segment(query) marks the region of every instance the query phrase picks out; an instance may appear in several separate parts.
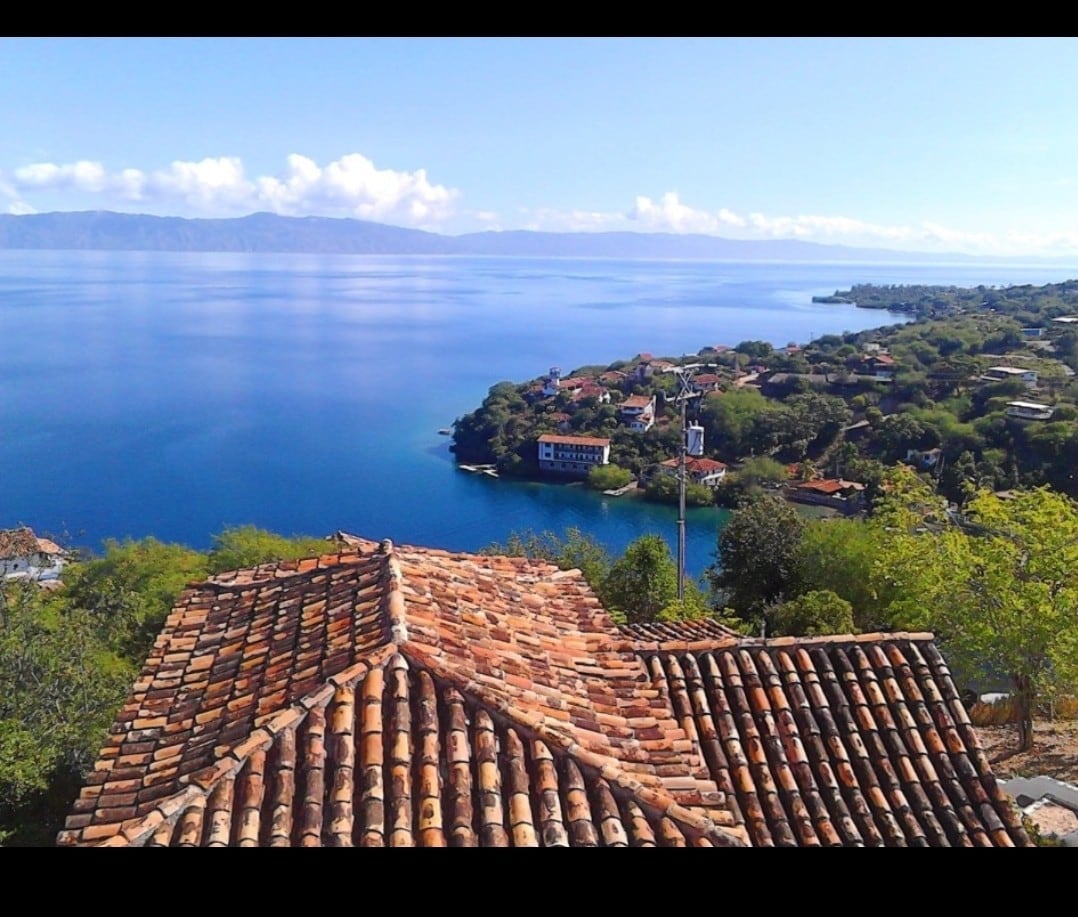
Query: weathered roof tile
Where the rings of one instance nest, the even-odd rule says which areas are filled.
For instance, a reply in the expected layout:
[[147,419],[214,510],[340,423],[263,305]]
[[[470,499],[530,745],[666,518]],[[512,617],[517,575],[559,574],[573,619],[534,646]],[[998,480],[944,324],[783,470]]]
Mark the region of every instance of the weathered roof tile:
[[1016,814],[992,777],[941,657],[926,634],[769,641],[741,638],[712,621],[616,628],[580,574],[522,558],[488,557],[370,542],[341,534],[337,553],[230,573],[190,587],[178,600],[60,837],[61,844],[144,844],[154,846],[645,846],[965,844],[1029,843]]

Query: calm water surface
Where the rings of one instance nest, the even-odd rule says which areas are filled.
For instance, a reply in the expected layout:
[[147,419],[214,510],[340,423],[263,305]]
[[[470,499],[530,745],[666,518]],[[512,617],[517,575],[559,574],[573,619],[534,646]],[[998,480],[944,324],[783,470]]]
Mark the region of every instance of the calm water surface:
[[[669,356],[695,352],[705,345],[763,339],[776,345],[893,322],[884,312],[811,304],[811,297],[859,282],[984,284],[1043,283],[1078,276],[1078,269],[845,264],[809,265],[542,259],[2,251],[0,260],[0,528],[21,523],[94,549],[106,538],[153,536],[202,548],[226,525],[251,523],[287,534],[326,534],[340,528],[370,537],[470,551],[515,532],[585,528],[615,552],[643,533],[660,532],[675,546],[675,510],[585,492],[582,488],[497,481],[456,471],[440,428],[477,406],[493,383],[534,378],[556,364],[564,370],[629,358],[642,351]],[[688,567],[697,574],[711,561],[722,512],[696,509],[688,518]]]

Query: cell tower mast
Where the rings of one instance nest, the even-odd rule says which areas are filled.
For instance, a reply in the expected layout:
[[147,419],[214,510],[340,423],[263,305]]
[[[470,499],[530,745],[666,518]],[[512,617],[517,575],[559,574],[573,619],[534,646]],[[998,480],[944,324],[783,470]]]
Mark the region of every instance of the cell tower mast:
[[689,373],[692,368],[680,367],[676,370],[679,386],[679,391],[675,399],[680,408],[681,428],[682,433],[679,456],[678,481],[679,485],[679,513],[677,523],[678,549],[677,566],[677,595],[680,603],[684,598],[684,588],[686,549],[685,517],[686,513],[686,455],[699,456],[703,455],[703,428],[697,425],[687,426],[687,404],[702,395],[691,386]]

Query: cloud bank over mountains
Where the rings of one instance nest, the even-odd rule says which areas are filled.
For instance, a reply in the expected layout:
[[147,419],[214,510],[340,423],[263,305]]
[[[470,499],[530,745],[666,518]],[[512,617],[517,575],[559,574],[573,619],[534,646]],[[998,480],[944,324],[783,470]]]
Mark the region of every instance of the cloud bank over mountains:
[[[284,216],[348,217],[443,233],[517,229],[554,232],[632,231],[714,235],[734,239],[783,239],[928,252],[960,252],[977,255],[1078,255],[1078,232],[1011,232],[1004,235],[952,229],[927,220],[914,226],[880,224],[842,215],[768,215],[760,212],[738,213],[724,207],[710,212],[682,201],[677,191],[668,191],[655,198],[638,194],[624,211],[522,207],[514,214],[466,208],[462,190],[432,181],[424,168],[409,172],[379,167],[363,154],[350,153],[323,166],[302,154],[290,154],[279,174],[249,176],[241,158],[233,156],[210,157],[197,161],[176,161],[152,172],[130,167],[111,172],[101,162],[82,160],[71,163],[39,162],[0,172],[0,209],[13,214],[29,214],[45,209],[100,209],[193,217],[234,217],[264,210]],[[89,207],[43,207],[41,201],[71,194],[92,202]]]
[[350,154],[322,167],[306,156],[292,154],[281,174],[249,178],[240,157],[206,158],[200,161],[175,161],[166,168],[150,172],[131,168],[109,173],[101,163],[83,160],[71,164],[37,163],[15,169],[4,183],[9,197],[15,197],[9,212],[26,213],[36,210],[23,199],[41,191],[76,191],[101,197],[102,207],[144,204],[156,211],[170,206],[183,209],[191,215],[210,217],[235,216],[261,210],[289,216],[344,216],[383,222],[396,222],[415,228],[436,228],[451,216],[458,190],[431,183],[423,169],[411,173],[377,168],[371,160],[359,154]]

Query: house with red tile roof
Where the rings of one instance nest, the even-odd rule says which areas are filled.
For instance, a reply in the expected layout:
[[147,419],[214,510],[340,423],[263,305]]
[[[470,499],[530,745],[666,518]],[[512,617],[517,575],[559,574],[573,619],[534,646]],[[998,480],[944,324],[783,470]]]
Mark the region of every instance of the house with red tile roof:
[[690,378],[690,383],[695,391],[703,393],[718,391],[722,381],[721,377],[713,373],[702,373]]
[[863,504],[865,485],[859,482],[848,481],[843,479],[814,479],[790,485],[786,492],[789,499],[801,502],[830,506],[846,513],[857,512]]
[[619,414],[622,421],[628,424],[631,429],[638,432],[646,432],[654,425],[656,408],[656,399],[654,395],[632,395],[624,400],[618,407]]
[[572,391],[571,402],[574,403],[590,398],[594,398],[600,403],[608,403],[610,400],[610,394],[606,387],[592,381],[586,381],[580,386]]
[[888,353],[881,351],[863,356],[861,362],[863,371],[881,381],[890,381],[894,379],[895,372],[897,365],[895,359]]
[[[688,456],[685,461],[686,477],[694,483],[710,486],[716,486],[722,483],[726,475],[727,467],[725,463],[708,458]],[[680,466],[680,458],[672,458],[659,463],[659,472],[665,474],[678,474]]]
[[57,579],[65,563],[64,550],[52,540],[37,537],[31,528],[23,526],[18,528],[0,531],[0,578],[9,579],[25,579],[37,581],[47,581]]
[[67,846],[1030,846],[1013,802],[997,783],[932,635],[903,633],[769,640],[740,637],[713,621],[616,626],[579,572],[524,558],[473,555],[368,541],[339,532],[327,555],[226,573],[192,585],[178,598],[57,840]]

